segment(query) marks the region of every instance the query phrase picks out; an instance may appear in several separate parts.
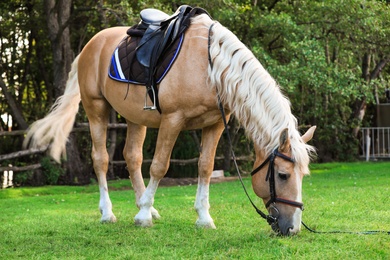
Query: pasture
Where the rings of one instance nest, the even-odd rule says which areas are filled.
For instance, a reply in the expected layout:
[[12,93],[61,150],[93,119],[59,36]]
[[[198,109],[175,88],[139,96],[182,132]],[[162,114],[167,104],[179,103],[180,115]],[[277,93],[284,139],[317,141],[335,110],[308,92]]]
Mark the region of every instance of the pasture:
[[[275,236],[266,222],[258,216],[247,199],[238,181],[211,184],[210,191],[211,214],[215,220],[216,230],[195,229],[196,212],[193,208],[196,190],[196,185],[160,187],[156,193],[155,206],[163,217],[150,228],[135,227],[132,220],[138,211],[134,203],[135,199],[129,180],[111,181],[109,185],[114,212],[119,222],[112,224],[101,224],[98,209],[99,194],[97,185],[77,187],[61,186],[9,189],[0,191],[0,259],[176,259],[229,259],[233,258],[248,259],[390,259],[390,235],[383,233],[372,235],[342,234],[313,234],[303,228],[299,235],[292,237],[281,237]],[[311,167],[312,174],[303,179],[303,197],[305,205],[303,221],[314,229],[325,231],[339,230],[352,231],[381,230],[390,231],[390,162],[357,162],[351,163],[314,164]],[[252,199],[263,209],[262,203],[252,192],[250,178],[243,178]]]

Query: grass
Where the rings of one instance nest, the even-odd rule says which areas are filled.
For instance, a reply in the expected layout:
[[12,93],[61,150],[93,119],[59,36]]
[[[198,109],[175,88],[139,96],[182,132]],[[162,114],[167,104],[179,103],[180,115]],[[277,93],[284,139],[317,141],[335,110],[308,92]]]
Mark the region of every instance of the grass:
[[[152,228],[141,228],[133,226],[133,218],[137,212],[134,202],[134,195],[128,180],[110,182],[110,192],[118,222],[114,224],[99,224],[100,214],[97,209],[99,195],[97,185],[78,187],[54,186],[0,190],[0,259],[184,259],[229,259],[233,258],[248,259],[390,259],[390,236],[384,233],[372,235],[332,234],[314,234],[304,230],[298,236],[283,238],[274,235],[265,221],[258,216],[251,206],[238,181],[213,184],[210,191],[211,213],[217,226],[217,230],[206,230],[194,228],[196,214],[193,206],[197,185],[174,187],[159,187],[154,204],[162,216]],[[337,230],[357,231],[372,230],[383,230],[390,231],[390,162],[369,162],[347,163],[313,164],[311,176],[305,177],[303,185],[303,196],[306,209],[303,214],[304,222],[315,229],[324,231]],[[249,178],[245,178],[245,184],[258,205],[262,204],[251,191]]]

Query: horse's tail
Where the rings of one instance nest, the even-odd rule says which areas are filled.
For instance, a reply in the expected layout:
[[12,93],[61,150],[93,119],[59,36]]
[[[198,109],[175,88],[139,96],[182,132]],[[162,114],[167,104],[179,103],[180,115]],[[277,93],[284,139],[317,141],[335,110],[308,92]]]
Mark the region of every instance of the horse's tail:
[[73,127],[74,121],[79,108],[80,98],[80,91],[78,81],[78,55],[74,61],[73,61],[71,70],[68,77],[64,94],[57,99],[51,108],[48,114],[43,118],[33,123],[28,130],[23,145],[24,147],[41,148],[46,146],[50,146],[48,150],[51,157],[60,163],[61,154],[65,154],[66,143],[69,135]]

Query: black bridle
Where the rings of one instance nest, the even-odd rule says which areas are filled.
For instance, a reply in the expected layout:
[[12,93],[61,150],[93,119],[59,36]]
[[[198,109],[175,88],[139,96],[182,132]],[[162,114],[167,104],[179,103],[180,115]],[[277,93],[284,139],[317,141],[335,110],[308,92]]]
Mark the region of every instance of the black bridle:
[[260,171],[268,162],[269,164],[266,177],[266,179],[265,180],[269,182],[270,194],[270,199],[266,204],[267,209],[272,203],[280,202],[278,203],[281,203],[286,204],[290,206],[296,207],[302,210],[303,212],[304,206],[303,208],[303,203],[286,199],[277,197],[276,193],[275,182],[275,168],[274,164],[276,157],[279,157],[285,160],[294,163],[296,162],[291,158],[283,154],[278,151],[277,147],[267,158],[261,165],[256,168],[251,172],[251,176],[255,175],[258,171]]

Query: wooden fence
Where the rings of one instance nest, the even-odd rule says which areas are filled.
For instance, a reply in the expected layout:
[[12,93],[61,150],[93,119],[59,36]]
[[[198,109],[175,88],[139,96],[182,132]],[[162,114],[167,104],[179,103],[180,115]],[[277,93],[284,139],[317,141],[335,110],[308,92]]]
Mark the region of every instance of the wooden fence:
[[[34,154],[44,153],[48,148],[48,146],[45,147],[22,150],[8,154],[0,155],[0,161],[15,159]],[[0,167],[0,172],[7,171],[11,171],[16,172],[34,170],[41,168],[41,164],[39,163],[21,167],[14,166],[10,166]],[[77,123],[71,132],[81,132],[85,131],[85,132],[89,131],[89,123]],[[24,130],[17,130],[15,131],[1,131],[0,136],[18,136],[23,135],[27,132]],[[124,129],[128,126],[125,124],[109,124],[107,129]],[[114,163],[119,163],[118,161]]]
[[[0,161],[15,159],[34,154],[44,153],[48,148],[48,146],[45,147],[22,150],[8,154],[0,155]],[[0,172],[5,171],[10,171],[17,172],[24,171],[33,170],[41,168],[41,163],[20,167],[14,166],[10,166],[0,167]],[[175,163],[184,165],[186,164],[197,163],[198,158],[194,158],[185,160],[179,159],[171,159],[171,163]],[[27,132],[23,130],[18,130],[14,131],[7,132],[7,131],[0,132],[0,136],[18,136],[23,135]],[[89,127],[88,123],[78,123],[75,128],[73,128],[72,132],[76,132],[89,131]],[[125,124],[109,124],[107,129],[122,129],[128,126]],[[111,163],[115,165],[121,164],[125,164],[125,161],[112,161]],[[150,163],[153,159],[144,159],[143,163]]]
[[[10,160],[27,156],[35,154],[43,153],[47,150],[48,146],[44,147],[24,150],[20,150],[9,154],[0,155],[0,161]],[[34,164],[23,166],[15,166],[11,165],[0,167],[0,173],[7,172],[11,171],[12,173],[19,172],[36,170],[41,168],[43,166],[39,163],[34,163]],[[185,165],[197,163],[199,158],[195,158],[187,159],[172,159],[169,161],[173,164]],[[85,132],[89,131],[89,127],[88,123],[77,123],[71,132]],[[15,131],[0,131],[0,136],[18,136],[23,135],[27,132],[23,130],[17,130]],[[128,125],[119,123],[117,124],[109,124],[107,129],[126,129]],[[253,156],[241,156],[236,158],[238,161],[245,160],[253,160]],[[123,160],[124,161],[111,161],[110,163],[113,165],[123,165],[127,163]],[[222,160],[225,158],[222,156],[216,156],[214,160]],[[151,163],[152,159],[144,159],[142,163]]]

